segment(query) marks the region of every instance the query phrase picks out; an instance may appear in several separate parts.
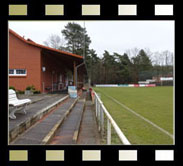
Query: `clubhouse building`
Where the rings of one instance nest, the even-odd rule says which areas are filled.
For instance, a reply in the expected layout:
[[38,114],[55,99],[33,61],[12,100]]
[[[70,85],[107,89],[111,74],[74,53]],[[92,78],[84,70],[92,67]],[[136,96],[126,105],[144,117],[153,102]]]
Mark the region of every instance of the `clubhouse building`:
[[66,89],[68,85],[77,85],[78,88],[81,88],[84,84],[84,78],[86,71],[85,65],[81,65],[83,62],[83,58],[82,56],[63,51],[38,44],[34,42],[30,39],[26,39],[22,37],[15,32],[9,28],[9,87],[12,86],[17,90],[23,91],[29,86],[34,86],[37,91],[43,92],[47,92],[60,91]]

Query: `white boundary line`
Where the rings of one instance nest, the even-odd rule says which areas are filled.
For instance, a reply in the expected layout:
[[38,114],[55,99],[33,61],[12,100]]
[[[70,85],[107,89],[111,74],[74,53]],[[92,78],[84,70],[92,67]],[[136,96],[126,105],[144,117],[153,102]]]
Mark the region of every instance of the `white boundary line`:
[[106,94],[102,92],[103,94],[115,102],[120,105],[124,108],[132,113],[138,117],[142,119],[153,126],[154,127],[158,129],[162,132],[170,137],[174,140],[174,136],[170,133],[164,129],[160,127],[154,123],[144,117],[137,113],[133,110],[128,107],[112,97],[107,95]]

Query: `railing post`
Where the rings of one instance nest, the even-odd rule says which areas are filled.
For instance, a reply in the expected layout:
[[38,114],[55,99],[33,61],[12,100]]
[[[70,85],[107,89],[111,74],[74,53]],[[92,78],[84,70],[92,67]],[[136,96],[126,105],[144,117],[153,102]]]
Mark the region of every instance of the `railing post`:
[[95,102],[96,112],[96,116],[98,119],[97,114],[98,116],[97,107],[97,96],[95,94]]
[[101,131],[101,117],[100,119],[101,115],[100,117],[100,110],[101,112],[100,107],[101,109],[100,104],[101,106],[99,99],[98,101],[98,130]]
[[110,145],[111,145],[111,123],[109,119],[107,119],[107,144]]
[[101,101],[99,97],[96,93],[95,91],[95,96],[96,116],[98,124],[98,129],[101,133],[102,137],[104,132],[104,113],[107,118],[107,144],[110,145],[111,143],[111,136],[112,138],[111,131],[111,125],[113,126],[115,131],[123,144],[127,145],[131,145],[130,143],[119,127],[108,112],[107,110]]
[[104,128],[104,113],[102,107],[102,102],[101,105],[100,104],[101,107],[100,109],[101,113],[100,111],[101,115],[100,113],[101,121],[101,135],[103,138]]

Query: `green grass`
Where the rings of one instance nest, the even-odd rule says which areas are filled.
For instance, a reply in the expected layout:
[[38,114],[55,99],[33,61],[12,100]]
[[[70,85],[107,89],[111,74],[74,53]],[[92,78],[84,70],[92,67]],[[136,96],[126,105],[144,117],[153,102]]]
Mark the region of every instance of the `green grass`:
[[113,101],[108,97],[106,95],[110,96],[117,100],[144,117],[157,125],[172,134],[173,134],[173,87],[150,87],[130,88],[124,87],[110,88],[94,88],[95,91],[100,94],[105,106],[118,125],[132,144],[173,144],[173,140],[167,135],[150,124],[141,119],[132,113],[125,109],[120,105]]

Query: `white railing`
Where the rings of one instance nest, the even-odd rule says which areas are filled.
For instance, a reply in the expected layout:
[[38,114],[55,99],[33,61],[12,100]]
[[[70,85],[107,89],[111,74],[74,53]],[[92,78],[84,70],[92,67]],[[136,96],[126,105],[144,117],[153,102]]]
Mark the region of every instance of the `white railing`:
[[110,145],[111,143],[111,125],[112,125],[116,133],[121,141],[124,145],[131,145],[130,143],[124,134],[113,119],[103,104],[103,103],[100,98],[96,92],[94,92],[94,99],[96,114],[97,119],[99,123],[98,124],[98,129],[101,133],[102,135],[104,132],[104,114],[106,115],[107,119],[107,144]]

